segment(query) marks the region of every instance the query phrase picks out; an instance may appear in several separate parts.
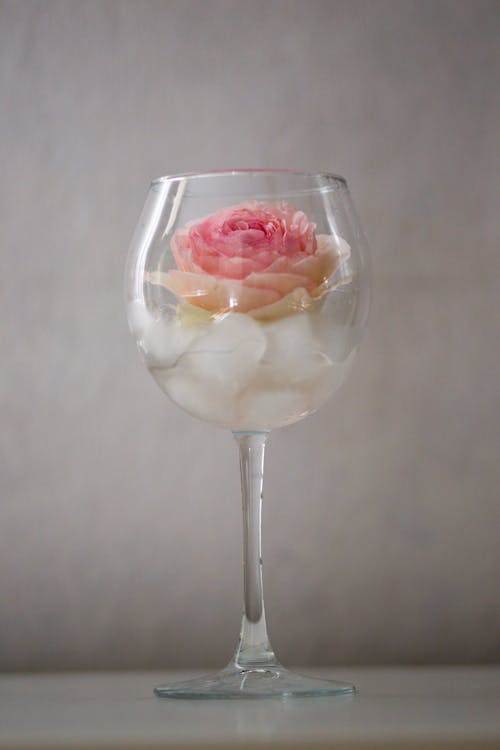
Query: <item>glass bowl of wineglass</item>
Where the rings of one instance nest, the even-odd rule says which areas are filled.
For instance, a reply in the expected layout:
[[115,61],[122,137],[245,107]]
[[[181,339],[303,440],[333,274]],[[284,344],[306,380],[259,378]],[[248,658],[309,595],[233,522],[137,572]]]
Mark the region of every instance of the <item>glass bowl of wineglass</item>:
[[279,663],[268,640],[262,586],[261,526],[264,450],[270,431],[294,423],[319,409],[342,384],[360,345],[369,307],[369,276],[366,244],[345,179],[335,174],[243,169],[170,175],[153,181],[128,254],[125,279],[128,324],[147,367],[164,394],[190,415],[233,432],[239,451],[243,507],[244,598],[240,636],[231,662],[213,675],[154,688],[158,698],[278,698],[352,694],[355,688],[350,684],[304,676],[288,670]]

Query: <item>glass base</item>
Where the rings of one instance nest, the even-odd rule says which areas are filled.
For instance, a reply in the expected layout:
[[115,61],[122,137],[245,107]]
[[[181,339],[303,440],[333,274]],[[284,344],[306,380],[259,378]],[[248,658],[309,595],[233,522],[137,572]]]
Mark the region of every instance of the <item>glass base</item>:
[[160,698],[195,699],[226,699],[295,698],[325,696],[353,696],[356,688],[348,683],[334,681],[304,676],[290,671],[280,666],[258,667],[250,667],[246,668],[230,665],[223,670],[215,674],[176,683],[159,686],[154,689],[155,695]]

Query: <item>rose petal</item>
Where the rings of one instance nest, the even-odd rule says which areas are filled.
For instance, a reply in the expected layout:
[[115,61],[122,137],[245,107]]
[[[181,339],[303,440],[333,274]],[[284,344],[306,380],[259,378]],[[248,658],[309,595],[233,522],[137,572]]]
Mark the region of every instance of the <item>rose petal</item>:
[[329,252],[334,254],[338,259],[339,263],[340,263],[349,258],[351,254],[351,249],[349,244],[339,235],[317,235],[318,251],[320,253],[325,253]]
[[316,286],[324,282],[331,276],[339,262],[338,257],[332,251],[318,252],[305,258],[301,258],[291,263],[291,271],[305,276],[312,281],[312,285]]
[[187,229],[183,228],[176,230],[171,240],[171,247],[177,266],[180,270],[191,270],[186,265],[186,260],[191,258],[191,249]]
[[167,273],[159,272],[150,272],[145,279],[151,283],[160,285],[168,289],[178,297],[194,305],[216,313],[221,313],[226,311],[245,312],[276,302],[281,296],[279,292],[269,289],[246,286],[237,280],[216,278],[205,274],[188,273],[173,270]]
[[298,287],[302,287],[309,288],[317,285],[312,283],[307,276],[289,273],[251,273],[244,281],[243,283],[252,287],[270,289],[275,290],[281,294],[286,295]]
[[255,264],[252,260],[242,257],[227,257],[223,256],[217,257],[206,255],[198,257],[198,264],[205,272],[215,276],[220,276],[232,279],[242,279],[248,276],[255,268]]
[[296,288],[291,292],[272,304],[251,310],[249,314],[256,320],[265,321],[275,320],[307,309],[316,303],[306,289],[302,288]]

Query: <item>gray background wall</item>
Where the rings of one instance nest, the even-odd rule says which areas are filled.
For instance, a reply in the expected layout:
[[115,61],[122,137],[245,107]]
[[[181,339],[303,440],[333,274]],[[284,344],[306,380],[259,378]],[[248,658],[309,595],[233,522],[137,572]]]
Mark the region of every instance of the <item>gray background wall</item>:
[[498,4],[483,0],[181,1],[150,2],[28,0],[0,3],[0,151],[1,343],[0,668],[9,670],[157,666],[216,666],[231,656],[240,617],[240,508],[236,449],[230,435],[189,418],[164,398],[139,360],[125,325],[121,285],[125,253],[151,178],[169,172],[237,166],[267,166],[333,170],[347,176],[373,249],[374,303],[369,334],[349,381],[321,413],[272,437],[268,453],[264,540],[266,597],[271,638],[280,657],[289,664],[493,661],[497,656],[496,625],[498,449],[495,339],[499,272],[495,212],[495,125],[499,112],[495,83]]

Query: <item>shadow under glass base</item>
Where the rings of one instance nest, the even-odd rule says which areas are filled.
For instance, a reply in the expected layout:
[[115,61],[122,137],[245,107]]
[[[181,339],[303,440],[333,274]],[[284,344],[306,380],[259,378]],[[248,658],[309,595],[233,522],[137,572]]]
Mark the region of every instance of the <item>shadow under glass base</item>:
[[294,698],[324,696],[353,696],[356,688],[348,683],[304,676],[287,670],[280,665],[276,666],[243,668],[235,665],[230,665],[223,670],[215,674],[156,687],[154,691],[156,696],[160,698],[193,699],[227,699]]

